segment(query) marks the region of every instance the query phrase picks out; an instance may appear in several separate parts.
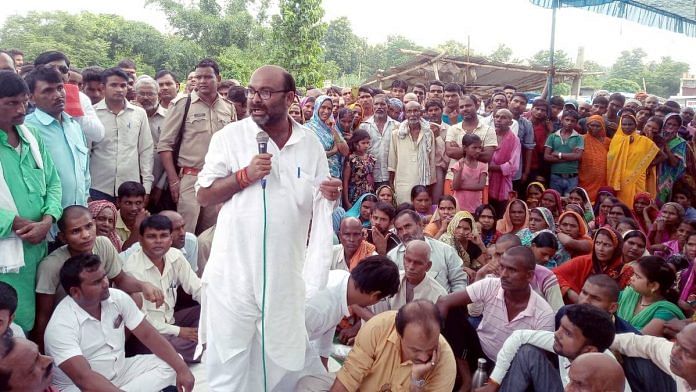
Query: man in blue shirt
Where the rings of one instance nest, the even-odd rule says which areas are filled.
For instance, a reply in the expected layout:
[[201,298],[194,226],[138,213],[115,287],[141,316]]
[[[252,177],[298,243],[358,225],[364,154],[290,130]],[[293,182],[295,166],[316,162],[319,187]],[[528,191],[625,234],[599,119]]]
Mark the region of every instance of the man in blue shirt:
[[66,99],[62,76],[53,67],[44,65],[36,67],[25,79],[30,91],[30,98],[36,107],[35,111],[26,117],[25,123],[39,132],[56,166],[62,188],[62,195],[61,206],[64,208],[71,205],[80,205],[87,206],[87,201],[91,180],[89,170],[89,151],[86,144],[86,139],[81,127],[78,122],[64,111]]

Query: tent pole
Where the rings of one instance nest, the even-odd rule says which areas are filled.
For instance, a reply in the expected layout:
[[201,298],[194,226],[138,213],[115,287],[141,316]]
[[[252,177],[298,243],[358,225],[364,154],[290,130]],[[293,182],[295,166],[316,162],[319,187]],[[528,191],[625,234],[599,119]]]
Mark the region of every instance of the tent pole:
[[555,66],[555,40],[556,18],[557,7],[560,6],[559,0],[552,0],[552,21],[551,30],[550,53],[550,70],[547,79],[547,99],[550,100],[553,95],[553,74]]

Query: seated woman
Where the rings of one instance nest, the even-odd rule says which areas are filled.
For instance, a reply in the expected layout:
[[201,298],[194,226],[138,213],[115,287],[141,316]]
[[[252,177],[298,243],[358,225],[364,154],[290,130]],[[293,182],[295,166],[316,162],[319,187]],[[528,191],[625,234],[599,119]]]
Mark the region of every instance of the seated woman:
[[692,234],[696,232],[696,221],[683,220],[678,227],[675,235],[675,239],[669,241],[664,243],[667,249],[668,256],[674,254],[681,253],[685,247],[687,238]]
[[610,228],[602,227],[595,232],[592,249],[590,254],[579,256],[572,259],[560,266],[553,269],[557,277],[564,297],[567,303],[577,303],[579,294],[586,280],[590,275],[599,274],[606,274],[618,282],[622,265],[622,247],[623,243],[620,235]]
[[561,195],[554,189],[548,189],[542,193],[542,197],[540,201],[540,205],[550,210],[553,214],[554,218],[557,222],[563,210]]
[[644,335],[663,336],[664,323],[675,318],[682,320],[686,317],[676,304],[679,296],[672,287],[675,281],[675,272],[666,264],[662,258],[654,256],[641,257],[634,267],[634,274],[628,287],[622,291],[619,297],[617,316],[628,322],[634,327],[640,330]]
[[543,193],[546,190],[544,186],[541,182],[532,182],[527,185],[526,191],[526,201],[529,207],[532,208],[536,207],[540,205],[540,201]]
[[631,230],[622,235],[623,237],[623,244],[622,251],[623,265],[618,282],[621,289],[625,288],[629,284],[634,272],[634,267],[640,258],[650,254],[646,254],[647,238],[645,234],[638,230]]
[[556,226],[551,212],[547,208],[541,207],[531,208],[529,215],[528,227],[517,232],[516,234],[520,239],[523,246],[530,246],[535,234],[543,230],[549,230],[554,234],[556,231]]
[[566,211],[560,216],[557,228],[557,236],[560,243],[559,250],[549,263],[548,267],[551,268],[559,266],[572,258],[582,255],[590,254],[592,250],[592,239],[588,234],[588,229],[583,217],[575,211]]
[[440,241],[453,247],[457,252],[463,262],[463,268],[469,277],[469,281],[473,283],[477,270],[483,266],[486,252],[486,248],[481,239],[473,216],[467,211],[459,211],[454,216],[449,223],[446,232],[440,237]]
[[651,245],[649,249],[651,253],[658,256],[667,257],[671,253],[671,249],[664,244],[676,239],[677,231],[683,219],[685,212],[684,208],[680,204],[673,202],[667,202],[662,207],[658,216],[654,222],[653,227],[648,236],[649,241]]
[[423,222],[426,224],[429,222],[432,217],[432,215],[438,207],[432,204],[432,198],[428,192],[427,187],[421,185],[417,185],[412,188],[410,196],[411,196],[411,203],[416,211],[421,217]]
[[543,230],[536,233],[531,244],[531,248],[535,256],[537,263],[533,279],[530,283],[533,290],[544,297],[556,313],[564,304],[559,284],[556,275],[544,265],[555,253],[558,247],[558,242],[556,236],[548,230]]
[[609,187],[600,188],[593,210],[595,217],[595,219],[589,226],[591,230],[604,226],[606,223],[607,216],[611,207],[614,203],[608,198],[614,197],[613,193],[607,189]]
[[622,218],[633,218],[632,212],[629,207],[622,203],[618,199],[610,198],[614,203],[610,209],[607,216],[607,225],[616,230],[619,223]]
[[577,205],[581,207],[583,211],[583,216],[588,224],[594,220],[594,214],[592,205],[587,192],[582,187],[578,187],[570,191],[568,198],[568,203]]
[[493,206],[485,204],[478,207],[474,213],[474,215],[483,243],[488,248],[491,244],[495,244],[496,240],[503,234],[496,230],[496,212]]
[[353,204],[352,208],[345,213],[345,216],[357,218],[361,221],[362,226],[365,228],[371,228],[371,213],[374,206],[378,201],[377,197],[371,193],[366,193],[359,197],[357,201]]
[[394,192],[392,188],[388,185],[380,185],[377,189],[375,193],[379,200],[390,204],[396,208],[396,204]]
[[96,230],[96,235],[100,236],[104,236],[108,238],[119,253],[121,252],[122,243],[115,230],[115,224],[118,212],[116,206],[112,203],[106,200],[99,200],[97,201],[92,201],[88,203],[88,208],[95,222]]
[[692,314],[695,304],[691,305],[696,299],[696,270],[694,267],[694,262],[696,262],[696,234],[692,234],[688,236],[684,250],[684,255],[689,262],[690,263],[687,269],[681,272],[677,287],[680,294],[679,301],[680,308],[687,310]]
[[640,192],[635,195],[632,213],[641,229],[644,233],[649,233],[654,221],[658,215],[659,211],[655,205],[652,196],[647,192]]
[[440,197],[437,205],[437,209],[429,222],[424,229],[424,234],[435,239],[440,239],[442,235],[448,231],[448,226],[454,216],[458,211],[456,200],[453,196],[445,195]]
[[640,230],[640,227],[633,218],[621,218],[618,223],[616,229],[622,236],[629,231],[636,230]]
[[508,203],[502,219],[498,220],[497,225],[497,230],[503,234],[515,234],[528,226],[529,215],[526,203],[518,198]]

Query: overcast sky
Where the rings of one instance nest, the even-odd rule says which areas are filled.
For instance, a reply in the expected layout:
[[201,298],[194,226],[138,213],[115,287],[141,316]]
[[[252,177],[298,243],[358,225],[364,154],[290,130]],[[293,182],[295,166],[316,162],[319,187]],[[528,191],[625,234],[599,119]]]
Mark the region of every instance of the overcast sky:
[[[451,39],[465,43],[470,35],[472,49],[479,53],[487,54],[494,50],[499,43],[504,43],[513,49],[513,56],[521,58],[529,57],[538,51],[549,47],[551,19],[551,10],[534,6],[527,0],[508,0],[464,1],[444,0],[408,1],[323,0],[326,21],[346,15],[351,22],[354,32],[374,43],[384,41],[389,34],[400,34],[423,46],[433,46]],[[610,66],[622,50],[642,47],[649,55],[649,59],[658,59],[662,56],[670,56],[674,59],[690,63],[690,73],[696,73],[696,39],[623,20],[575,9],[558,10],[556,48],[566,50],[574,61],[579,46],[584,46],[586,59]],[[53,10],[60,9],[70,12],[88,11],[96,13],[112,13],[151,24],[162,31],[170,31],[164,15],[153,6],[145,7],[145,0],[96,1],[92,0],[73,0],[62,2],[42,0],[5,1],[0,18],[1,24],[9,14],[22,14],[32,10]]]

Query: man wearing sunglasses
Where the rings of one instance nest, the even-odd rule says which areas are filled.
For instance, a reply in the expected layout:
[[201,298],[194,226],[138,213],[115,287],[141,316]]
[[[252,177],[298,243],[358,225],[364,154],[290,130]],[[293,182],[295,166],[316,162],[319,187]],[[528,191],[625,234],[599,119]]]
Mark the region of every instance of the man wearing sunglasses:
[[66,98],[65,99],[65,112],[72,116],[80,125],[85,135],[89,142],[98,142],[103,139],[105,132],[103,125],[97,116],[96,112],[92,106],[90,98],[80,91],[78,87],[74,85],[67,84],[69,73],[70,62],[66,55],[58,51],[50,51],[39,54],[33,63],[37,67],[41,65],[51,65],[61,73],[65,87]]

